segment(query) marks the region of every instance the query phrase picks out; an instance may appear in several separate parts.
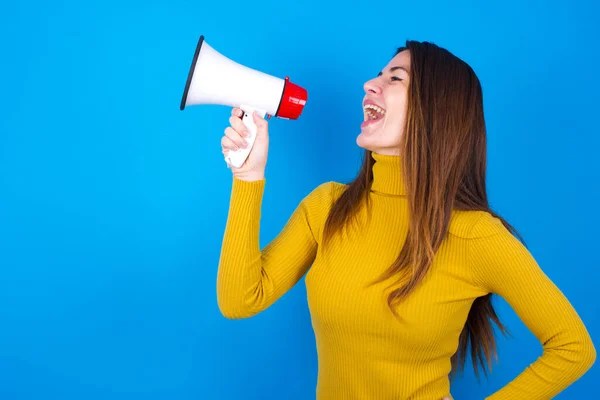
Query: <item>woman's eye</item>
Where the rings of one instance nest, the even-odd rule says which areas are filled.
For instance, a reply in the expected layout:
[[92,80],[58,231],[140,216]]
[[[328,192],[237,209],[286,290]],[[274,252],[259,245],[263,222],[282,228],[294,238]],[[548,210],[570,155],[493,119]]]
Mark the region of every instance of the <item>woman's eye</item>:
[[400,79],[400,78],[396,76],[392,76],[391,79],[393,81],[400,81],[403,79]]

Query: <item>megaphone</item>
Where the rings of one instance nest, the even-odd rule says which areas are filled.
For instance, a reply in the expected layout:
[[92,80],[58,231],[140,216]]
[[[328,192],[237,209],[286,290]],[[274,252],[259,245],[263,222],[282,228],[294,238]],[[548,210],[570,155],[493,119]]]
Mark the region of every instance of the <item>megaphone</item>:
[[224,56],[212,48],[204,39],[203,34],[198,41],[187,79],[180,106],[181,111],[188,105],[215,104],[241,108],[244,112],[242,119],[250,134],[248,140],[248,147],[235,151],[229,151],[225,158],[228,163],[237,168],[241,167],[247,158],[255,142],[257,128],[251,116],[255,110],[263,119],[265,115],[288,119],[296,119],[300,116],[307,101],[307,90],[291,82],[288,77],[282,79],[250,68],[235,62]]

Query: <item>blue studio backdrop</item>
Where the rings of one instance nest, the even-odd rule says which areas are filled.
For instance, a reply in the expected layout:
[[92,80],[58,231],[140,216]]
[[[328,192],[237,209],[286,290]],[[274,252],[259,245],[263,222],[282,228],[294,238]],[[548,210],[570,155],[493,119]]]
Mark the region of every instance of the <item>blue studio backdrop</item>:
[[[248,320],[231,321],[220,315],[216,300],[216,274],[229,203],[232,175],[223,160],[219,143],[231,109],[212,105],[179,110],[180,99],[198,37],[203,34],[210,45],[233,60],[279,77],[288,76],[309,91],[308,103],[299,121],[270,119],[271,142],[261,228],[262,246],[275,237],[299,201],[317,185],[327,180],[348,181],[356,174],[362,154],[355,142],[362,116],[363,83],[375,75],[406,39],[428,40],[447,48],[472,65],[483,83],[488,131],[488,186],[492,206],[523,234],[535,258],[576,307],[598,347],[600,326],[596,289],[599,276],[597,249],[600,199],[598,157],[599,138],[598,117],[599,8],[594,1],[499,2],[444,1],[355,3],[343,2],[143,1],[4,2],[0,13],[0,400],[181,399],[313,399],[318,366],[303,280],[268,310]],[[499,340],[499,359],[490,378],[478,383],[470,369],[452,384],[455,399],[482,399],[511,380],[541,354],[541,346],[502,299],[497,299],[498,311],[514,337]],[[597,395],[598,365],[558,397],[562,399],[581,399]]]

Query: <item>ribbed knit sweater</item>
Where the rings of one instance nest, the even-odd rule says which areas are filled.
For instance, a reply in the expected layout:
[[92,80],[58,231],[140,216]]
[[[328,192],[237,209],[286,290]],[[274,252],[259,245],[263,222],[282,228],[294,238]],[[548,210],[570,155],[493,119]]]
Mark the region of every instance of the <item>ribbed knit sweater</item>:
[[490,292],[502,296],[543,345],[543,354],[503,388],[486,398],[492,400],[531,400],[552,398],[586,372],[594,362],[596,353],[588,332],[572,305],[545,274],[525,247],[490,213],[479,211],[454,211],[447,236],[436,255],[431,269],[415,291],[396,308],[400,319],[394,317],[387,305],[388,281],[365,288],[395,260],[406,238],[408,227],[408,206],[399,157],[374,154],[373,181],[370,193],[371,211],[363,207],[359,212],[360,230],[351,230],[325,250],[321,247],[323,226],[333,202],[344,190],[344,184],[329,181],[317,187],[303,199],[279,234],[261,250],[259,242],[260,217],[265,180],[245,181],[234,178],[217,280],[218,302],[222,314],[231,319],[251,317],[269,307],[305,275],[308,302],[317,345],[318,365],[317,400],[392,399],[435,400],[450,395],[450,359],[457,349],[458,341],[473,300]]

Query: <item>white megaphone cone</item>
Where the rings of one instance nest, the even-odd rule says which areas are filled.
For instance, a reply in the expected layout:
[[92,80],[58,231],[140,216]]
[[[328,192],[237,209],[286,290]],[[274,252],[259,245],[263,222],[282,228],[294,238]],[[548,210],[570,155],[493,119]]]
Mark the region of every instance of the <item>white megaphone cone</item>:
[[289,78],[281,79],[247,67],[233,61],[224,56],[215,50],[204,41],[204,36],[201,36],[198,42],[180,105],[182,111],[187,105],[216,104],[234,107],[240,107],[244,112],[243,121],[251,135],[247,140],[249,144],[247,148],[233,152],[231,151],[225,156],[225,160],[234,167],[239,168],[244,163],[254,144],[257,128],[252,119],[252,114],[255,110],[262,118],[266,115],[289,119],[298,119],[307,101],[307,91],[303,88],[290,82]]

